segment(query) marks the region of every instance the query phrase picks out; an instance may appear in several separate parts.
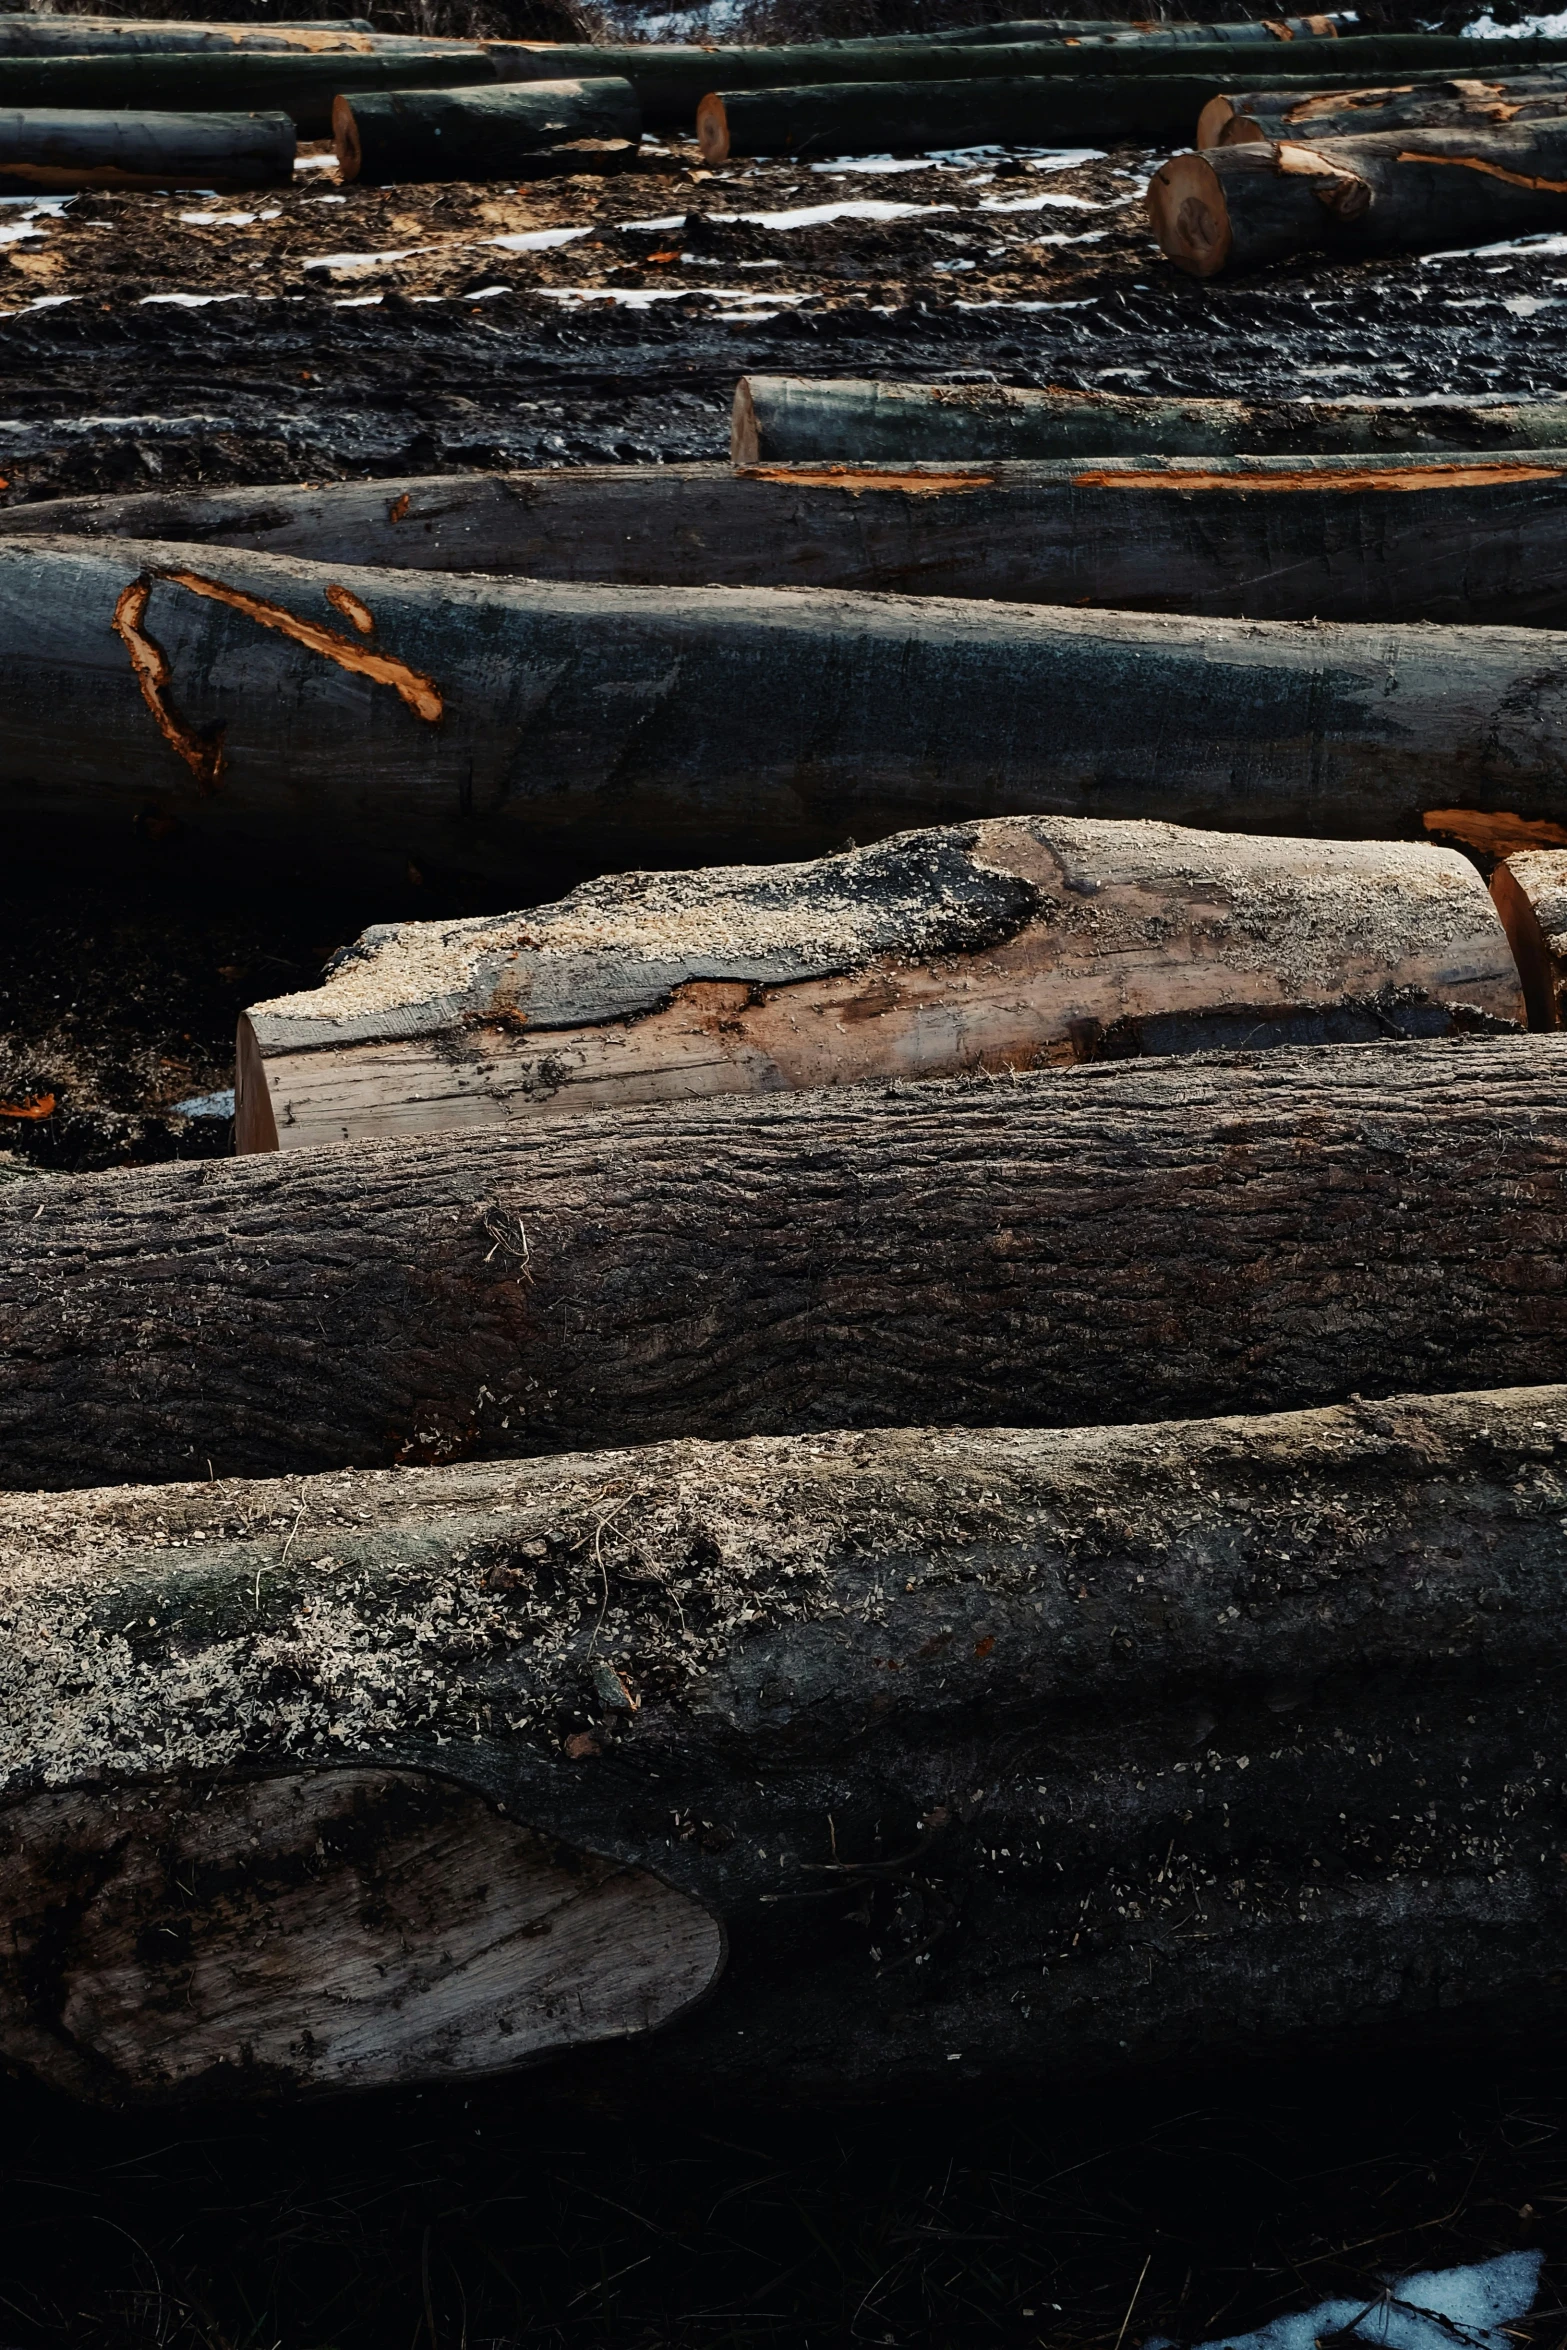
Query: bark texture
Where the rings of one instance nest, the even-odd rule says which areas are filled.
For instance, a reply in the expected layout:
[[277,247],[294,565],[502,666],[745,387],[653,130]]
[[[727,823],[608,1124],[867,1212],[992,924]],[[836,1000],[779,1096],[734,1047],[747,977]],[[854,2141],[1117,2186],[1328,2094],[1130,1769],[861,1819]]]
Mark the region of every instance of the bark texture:
[[[1476,407],[1463,403],[1246,402],[968,385],[938,385],[754,375],[738,380],[732,414],[731,451],[737,465],[825,460],[882,464],[1044,460],[1117,456],[1242,456],[1253,454],[1463,452],[1567,445],[1567,403],[1557,401]],[[21,526],[15,509],[0,518],[0,531]]]
[[1567,1368],[1567,1065],[1559,1038],[1510,1037],[1092,1065],[1036,1075],[620,1109],[517,1137],[461,1136],[68,1179],[0,1208],[0,1460],[5,1484],[41,1486],[292,1470],[854,1425],[1062,1423],[1323,1402],[1440,1380],[1501,1384]]
[[547,1120],[622,1103],[815,1087],[1208,1048],[1217,1044],[1346,1041],[1523,1023],[1523,997],[1506,934],[1473,864],[1454,851],[1426,847],[1263,840],[1160,825],[1107,825],[1035,818],[912,835],[808,865],[617,877],[583,886],[561,903],[495,919],[379,926],[342,954],[324,986],[254,1006],[239,1024],[236,1141],[241,1152]]
[[333,99],[347,87],[357,94],[390,89],[491,83],[504,77],[480,48],[408,43],[367,54],[274,53],[247,51],[197,54],[103,55],[29,58],[0,55],[0,108],[192,113],[285,112],[303,137],[330,136]]
[[733,155],[814,155],[871,153],[993,143],[1052,144],[1184,141],[1212,85],[1208,77],[1172,73],[1142,76],[997,75],[955,80],[828,82],[759,89],[721,88],[704,93],[696,110],[696,135],[707,163],[721,163]]
[[499,89],[407,90],[338,97],[333,104],[333,136],[343,180],[381,186],[402,182],[499,179],[535,163],[543,151],[563,150],[565,169],[572,169],[571,141],[614,140],[635,148],[641,136],[640,115],[630,83],[620,79],[544,81]]
[[[910,37],[816,42],[771,47],[484,43],[487,54],[501,63],[502,79],[616,75],[632,80],[647,128],[676,127],[689,131],[701,100],[711,91],[754,90],[834,82],[945,80],[974,77],[1146,75],[1151,52],[1143,42],[1101,44],[1057,40],[948,44]],[[1469,72],[1497,66],[1515,74],[1542,60],[1567,59],[1567,41],[1545,37],[1522,41],[1435,35],[1393,35],[1356,38],[1353,71],[1362,81],[1426,69]],[[1306,39],[1246,53],[1248,78],[1261,85],[1273,81],[1273,66],[1316,87],[1344,70],[1345,48],[1330,39]],[[1179,46],[1179,72],[1223,89],[1235,79],[1236,46],[1229,41]]]
[[1275,91],[1227,94],[1211,99],[1198,118],[1197,147],[1293,138],[1312,140],[1406,128],[1479,127],[1551,117],[1567,104],[1567,82],[1560,73],[1541,72],[1514,78],[1462,79],[1376,89],[1326,90],[1301,96]]
[[241,189],[287,184],[293,177],[296,146],[295,128],[287,114],[120,114],[90,111],[0,110],[0,181],[45,188],[123,187],[150,188],[190,186]]
[[1534,630],[1245,623],[804,590],[649,589],[457,580],[143,541],[13,540],[0,547],[0,642],[7,647],[9,700],[0,771],[9,823],[69,836],[75,856],[125,853],[135,828],[248,860],[379,877],[406,869],[525,882],[541,850],[593,841],[600,863],[687,863],[811,853],[919,824],[1028,813],[1158,818],[1234,831],[1420,838],[1433,808],[1562,826],[1567,820],[1567,655]]
[[[727,1929],[730,1962],[710,2001],[670,2025],[531,2076],[529,2096],[631,2103],[670,2093],[797,2104],[1049,2084],[1254,2052],[1455,2044],[1478,2030],[1535,2045],[1562,2022],[1564,1668],[1567,1664],[1567,1394],[1540,1388],[1367,1403],[1271,1418],[1039,1433],[935,1429],[603,1453],[550,1463],[21,1497],[0,1506],[1,1876],[23,1884],[0,1967],[0,2046],[56,2086],[111,2100],[329,2084],[357,2028],[350,1957],[390,1960],[362,2008],[417,2078],[419,2001],[386,2011],[433,1943],[423,2002],[505,2063],[501,1994],[531,1991],[553,1938],[500,1947],[523,1980],[484,2003],[463,1963],[495,1911],[524,1909],[532,1843],[593,1887],[638,1870]],[[269,1910],[286,1928],[260,1949],[298,1980],[317,2045],[257,2061],[257,1949],[234,1951],[234,1925]],[[385,1950],[375,1931],[416,1907],[394,1862],[411,1846],[424,1863],[410,1951]],[[289,1807],[324,1821],[323,1851],[244,1836]],[[318,1974],[296,1921],[314,1884]]]
[[[1534,457],[1491,453],[1173,460],[1158,458],[949,465],[633,466],[219,490],[158,491],[41,502],[0,511],[0,540],[63,535],[173,539],[355,566],[648,586],[811,587],[1279,620],[1481,622],[1558,628],[1567,623],[1567,449]],[[1549,412],[1567,445],[1567,405]]]
[[1025,39],[1060,40],[1108,39],[1117,43],[1136,42],[1158,46],[1216,42],[1264,45],[1279,39],[1332,38],[1354,21],[1338,15],[1313,15],[1228,23],[1176,23],[1157,21],[1043,19],[1002,21],[994,24],[969,25],[923,36],[942,45],[1012,42]]
[[1341,253],[1422,249],[1557,229],[1567,224],[1567,122],[1559,118],[1471,128],[1394,130],[1306,143],[1289,140],[1253,142],[1173,157],[1155,173],[1147,191],[1150,219],[1161,248],[1179,267],[1198,278],[1254,266],[1320,245]]

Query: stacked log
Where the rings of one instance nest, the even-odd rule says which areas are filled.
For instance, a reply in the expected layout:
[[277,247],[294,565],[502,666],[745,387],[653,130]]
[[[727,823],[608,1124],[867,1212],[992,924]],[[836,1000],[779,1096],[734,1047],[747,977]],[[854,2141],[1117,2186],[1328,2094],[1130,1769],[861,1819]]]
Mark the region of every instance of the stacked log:
[[1469,128],[1395,130],[1305,144],[1282,140],[1244,143],[1177,155],[1155,172],[1147,193],[1150,219],[1161,249],[1187,274],[1204,278],[1322,246],[1344,254],[1437,248],[1567,227],[1567,120],[1553,118]]
[[0,109],[191,113],[280,111],[290,115],[301,137],[330,136],[333,100],[348,87],[356,94],[395,89],[488,84],[506,78],[496,60],[477,46],[418,44],[411,41],[365,54],[272,53],[255,51],[199,54],[101,55],[32,58],[0,56]]
[[[50,501],[0,511],[0,540],[63,535],[174,539],[356,566],[650,587],[806,587],[1281,620],[1476,622],[1567,627],[1567,449],[1523,455],[1161,459],[954,466],[621,466],[236,490],[162,491]],[[549,151],[542,160],[581,160],[576,148]]]
[[1031,819],[912,834],[811,864],[621,877],[584,885],[560,904],[460,923],[382,925],[341,955],[322,988],[253,1006],[238,1025],[236,1147],[242,1153],[426,1132],[531,1124],[626,1103],[819,1087],[985,1069],[997,1074],[1100,1058],[1294,1042],[1343,1042],[1521,1024],[1524,999],[1505,931],[1474,867],[1456,852],[1425,846],[1265,840],[1152,825]]
[[106,187],[139,189],[201,187],[234,190],[287,184],[293,177],[297,141],[293,123],[286,113],[221,115],[0,110],[0,182],[52,189]]
[[221,23],[47,15],[26,12],[0,16],[0,58],[34,58],[100,55],[127,58],[152,55],[254,53],[365,55],[408,47],[411,36],[373,34],[368,20],[311,20],[307,22]]
[[0,546],[0,641],[7,647],[9,702],[0,758],[10,825],[120,858],[139,827],[248,859],[391,882],[414,863],[454,880],[527,883],[541,852],[563,845],[617,864],[807,855],[911,826],[1025,812],[1150,817],[1250,832],[1418,838],[1437,809],[1444,837],[1464,837],[1468,811],[1519,847],[1518,823],[1567,820],[1567,649],[1540,631],[1470,627],[1304,627],[800,590],[656,589],[451,579],[155,543],[44,539]]
[[1234,457],[1257,453],[1472,451],[1567,446],[1567,402],[1480,405],[1452,402],[1185,399],[963,384],[922,384],[752,375],[738,381],[732,411],[731,454],[736,466],[827,460],[869,464],[930,464],[1113,456]]
[[1105,20],[1038,19],[967,25],[921,36],[931,42],[948,46],[1027,40],[1080,41],[1094,39],[1162,45],[1220,42],[1261,45],[1277,40],[1334,37],[1358,20],[1350,17],[1330,14],[1219,23]]
[[333,137],[343,181],[374,185],[455,179],[478,180],[511,177],[553,154],[565,170],[580,168],[573,142],[614,142],[627,154],[635,149],[641,137],[640,113],[630,83],[621,79],[543,81],[499,89],[410,90],[337,97],[333,103]]
[[589,1453],[557,1461],[21,1496],[0,1506],[0,1791],[0,2053],[52,2089],[117,2106],[443,2083],[575,2052],[569,2069],[530,2071],[527,2095],[628,2112],[680,2092],[795,2106],[1092,2081],[1249,2048],[1324,2052],[1538,2031],[1561,2013],[1559,1797],[1535,1756],[1561,1746],[1567,1567],[1560,1499],[1567,1393],[1542,1385],[1503,1393],[1412,1395],[1277,1415],[1060,1431],[906,1430]]
[[1567,77],[1549,68],[1519,77],[1437,80],[1381,88],[1329,89],[1297,94],[1280,89],[1215,95],[1200,111],[1195,145],[1200,148],[1265,140],[1296,139],[1315,140],[1404,128],[1478,127],[1547,118],[1567,106]]

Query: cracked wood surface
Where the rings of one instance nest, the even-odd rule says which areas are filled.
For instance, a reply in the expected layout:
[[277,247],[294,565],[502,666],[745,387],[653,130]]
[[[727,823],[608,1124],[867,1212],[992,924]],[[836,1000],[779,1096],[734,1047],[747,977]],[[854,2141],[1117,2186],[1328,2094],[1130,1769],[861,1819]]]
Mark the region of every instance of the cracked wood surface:
[[[16,538],[0,545],[0,636],[14,646],[0,776],[10,823],[69,840],[74,856],[120,855],[135,826],[265,868],[402,880],[409,863],[453,882],[522,886],[542,849],[592,845],[600,865],[807,855],[918,824],[1027,813],[1160,818],[1232,831],[1416,837],[1433,805],[1557,823],[1567,816],[1567,669],[1557,639],[1524,629],[1262,623],[796,589],[665,589],[456,579],[227,551],[220,570],[201,550],[159,542]],[[166,666],[175,725],[194,741],[222,741],[223,775],[204,792],[143,695],[151,656],[134,665],[111,623],[121,597],[146,581],[136,632]],[[373,638],[327,626],[329,588],[345,589],[376,623]]]
[[516,1137],[470,1134],[51,1180],[45,1197],[15,1186],[0,1207],[0,1475],[13,1487],[312,1469],[856,1425],[1071,1422],[1294,1406],[1448,1379],[1501,1385],[1567,1367],[1567,1294],[1561,1269],[1567,1177],[1567,1067],[1559,1038],[1516,1036],[1098,1064],[1019,1077],[853,1088],[596,1112]]
[[1003,1075],[1053,1063],[1280,1042],[1352,1041],[1523,1022],[1524,1003],[1508,937],[1471,862],[1449,849],[1257,839],[1158,826],[1003,819],[962,832],[916,833],[809,865],[608,877],[557,903],[498,918],[378,926],[338,957],[323,987],[254,1006],[239,1022],[236,1148],[243,1152],[418,1132],[526,1124],[625,1103],[940,1075],[981,1068]]
[[[714,1996],[661,2031],[572,2055],[554,2093],[622,2105],[674,2092],[807,2103],[1088,2079],[1241,2053],[1535,2040],[1561,2023],[1563,1673],[1567,1394],[1559,1387],[1395,1398],[1273,1417],[1045,1432],[920,1428],[249,1484],[227,1481],[0,1499],[0,1873],[27,1885],[26,1948],[0,1967],[0,2045],[57,2087],[112,2100],[266,2090],[326,2078],[355,2018],[331,1997],[390,1918],[415,1914],[415,1949],[390,1956],[403,2048],[419,2061],[418,2018],[463,1999],[463,1957],[506,1917],[528,1924],[530,1837],[659,1882],[700,1974],[710,1917],[731,1949]],[[272,1967],[303,1983],[319,2053],[201,2071],[202,2057],[245,2045]],[[120,1839],[89,1886],[78,1824],[120,1813]],[[632,1904],[582,1970],[589,1991],[638,1919]],[[189,2043],[167,2025],[175,1980],[193,1987]],[[272,1904],[280,1930],[240,1950],[234,1931]],[[495,2004],[473,1997],[473,2041],[496,2053]],[[412,1985],[433,1928],[454,1962]],[[127,1918],[167,1929],[126,1952]],[[511,1946],[524,1978],[550,1942]],[[326,1823],[319,1855],[289,1824]]]

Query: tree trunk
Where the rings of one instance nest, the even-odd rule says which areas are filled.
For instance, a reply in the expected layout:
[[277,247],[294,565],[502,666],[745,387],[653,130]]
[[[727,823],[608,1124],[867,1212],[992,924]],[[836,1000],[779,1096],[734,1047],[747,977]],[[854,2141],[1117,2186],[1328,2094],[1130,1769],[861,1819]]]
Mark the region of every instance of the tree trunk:
[[0,1205],[0,1477],[9,1486],[76,1486],[214,1472],[217,1477],[852,1425],[1076,1423],[1325,1402],[1431,1379],[1502,1386],[1567,1370],[1561,1203],[1567,1175],[1567,1065],[1556,1037],[1477,1038],[1097,1064],[1027,1075],[624,1108],[508,1135],[473,1134],[66,1179]]
[[103,55],[122,59],[152,55],[253,53],[364,54],[403,50],[414,45],[412,36],[374,34],[364,20],[312,20],[295,23],[223,23],[91,18],[20,13],[0,16],[0,58]]
[[[770,47],[666,47],[653,44],[580,45],[485,42],[504,79],[623,76],[633,82],[646,128],[676,127],[689,132],[700,101],[710,93],[796,87],[811,83],[941,81],[974,77],[1147,75],[1150,49],[1139,42],[1101,46],[1068,41],[946,45],[913,37],[804,43]],[[1543,60],[1567,59],[1567,39],[1471,39],[1442,35],[1390,35],[1355,39],[1351,77],[1363,82],[1429,68],[1448,75],[1496,66],[1516,74]],[[1345,69],[1345,47],[1327,39],[1291,42],[1267,53],[1291,79],[1305,76],[1305,87],[1320,88]],[[1235,80],[1236,45],[1215,42],[1179,48],[1180,75],[1201,79],[1197,105]],[[1275,78],[1259,51],[1247,50],[1247,79],[1265,87]]]
[[696,109],[696,135],[707,164],[718,164],[733,156],[796,154],[802,156],[924,150],[975,144],[1168,144],[1188,139],[1192,122],[1212,88],[1211,77],[1173,73],[1165,75],[974,77],[949,81],[834,82],[765,89],[711,89]]
[[0,181],[45,188],[160,188],[189,186],[240,189],[284,185],[293,178],[296,144],[294,125],[285,113],[214,115],[0,110]]
[[[938,385],[751,375],[738,380],[730,433],[733,462],[742,466],[827,460],[869,464],[946,463],[1152,455],[1190,457],[1349,452],[1471,451],[1567,446],[1567,401],[1485,406],[1462,403],[1246,402],[1016,389],[993,385]],[[0,517],[0,531],[11,528],[15,509]]]
[[1476,811],[1553,827],[1533,841],[1567,837],[1567,658],[1533,630],[1246,623],[812,591],[577,587],[317,565],[161,543],[43,540],[0,546],[0,630],[10,690],[0,761],[9,824],[67,837],[77,864],[94,848],[122,860],[139,829],[153,842],[175,833],[238,861],[400,880],[410,858],[427,874],[525,886],[542,850],[592,845],[600,865],[806,855],[917,824],[1024,812],[1149,817],[1246,832],[1420,837],[1430,811]]
[[4,1507],[0,2039],[5,2061],[73,2095],[121,2105],[422,2083],[578,2052],[527,2094],[615,2110],[678,2094],[791,2106],[1056,2085],[1229,2056],[1549,2039],[1563,2020],[1560,1786],[1567,1595],[1562,1499],[1567,1393],[1539,1386],[1234,1420],[1044,1432],[945,1430],[662,1447],[554,1462],[21,1497]]
[[284,111],[304,137],[330,136],[333,99],[347,89],[354,95],[389,89],[488,84],[502,77],[492,60],[476,46],[419,47],[409,41],[400,52],[385,48],[373,54],[270,54],[257,52],[33,58],[0,56],[0,109],[103,110],[118,112],[212,112]]
[[[832,588],[1281,620],[1480,622],[1567,626],[1567,453],[1546,458],[1413,456],[1129,461],[948,468],[637,466],[217,490],[159,491],[43,502],[0,511],[0,540],[69,535],[193,540],[327,563],[633,585]],[[1567,405],[1551,411],[1567,443]]]
[[254,1006],[240,1021],[236,1147],[242,1153],[434,1131],[527,1124],[626,1103],[934,1076],[981,1068],[1002,1074],[1077,1060],[1289,1042],[1355,1041],[1523,1023],[1523,997],[1506,935],[1473,864],[1452,850],[1397,845],[1274,841],[1155,825],[1009,819],[958,832],[921,832],[805,866],[732,869],[592,882],[559,904],[499,918],[383,926],[365,934],[319,989]]
[[615,140],[635,149],[642,132],[632,85],[622,79],[544,82],[494,89],[388,91],[334,100],[333,136],[343,180],[371,185],[456,179],[481,180],[503,178],[536,161],[543,151],[564,151],[571,169],[570,142],[582,140]]
[[1147,191],[1150,220],[1161,248],[1185,273],[1205,279],[1224,269],[1244,269],[1321,245],[1342,255],[1389,250],[1424,250],[1567,227],[1567,121],[1554,119],[1471,129],[1396,130],[1305,145],[1290,141],[1249,143],[1174,156],[1155,173]]
[[1513,950],[1527,1002],[1530,1027],[1555,1031],[1567,1026],[1567,854],[1558,848],[1518,851],[1495,867],[1490,888]]
[[1195,143],[1197,148],[1293,138],[1313,140],[1397,129],[1476,126],[1485,129],[1515,120],[1547,119],[1567,105],[1567,79],[1558,70],[1504,79],[1455,79],[1384,88],[1330,89],[1299,95],[1271,90],[1213,96],[1201,111]]

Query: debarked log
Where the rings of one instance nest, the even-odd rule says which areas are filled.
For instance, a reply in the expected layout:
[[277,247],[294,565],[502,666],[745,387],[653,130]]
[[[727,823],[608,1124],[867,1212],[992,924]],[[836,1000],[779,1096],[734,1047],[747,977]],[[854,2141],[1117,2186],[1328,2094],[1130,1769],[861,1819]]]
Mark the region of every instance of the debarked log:
[[229,189],[259,188],[289,183],[294,171],[297,134],[287,113],[215,114],[118,113],[94,111],[0,110],[0,181],[45,188],[156,188],[193,186]]
[[1042,1433],[932,1429],[603,1452],[553,1462],[24,1496],[0,1504],[1,2056],[57,2090],[119,2106],[450,2082],[573,2054],[528,2093],[629,2109],[652,2093],[808,2105],[1094,2080],[1241,2054],[1538,2042],[1560,2027],[1566,1801],[1556,1756],[1567,1733],[1567,1391],[1542,1386],[1250,1418]]
[[380,49],[406,46],[410,36],[374,34],[368,20],[311,20],[307,22],[228,23],[126,19],[21,12],[0,17],[0,58],[97,55],[123,57],[234,52],[371,54]]
[[525,886],[542,850],[592,847],[599,865],[810,855],[919,824],[1028,813],[1157,818],[1226,830],[1384,838],[1466,834],[1465,811],[1501,825],[1505,848],[1557,841],[1567,820],[1567,639],[1533,629],[1252,623],[812,590],[595,587],[348,568],[158,542],[18,539],[0,544],[0,637],[9,665],[0,777],[7,822],[122,856],[139,828],[152,843],[175,836],[226,855],[384,880],[419,869]]
[[197,54],[107,55],[31,58],[0,55],[0,108],[194,113],[280,111],[289,114],[302,137],[330,136],[333,98],[348,89],[359,94],[397,88],[492,84],[503,77],[495,63],[477,47],[421,45],[412,42],[370,54],[271,53],[248,51]]
[[[0,511],[0,539],[71,535],[176,539],[354,565],[647,586],[816,587],[1279,620],[1485,622],[1558,628],[1567,625],[1567,446],[1531,455],[1151,459],[950,465],[611,466],[526,473],[154,492],[46,501]],[[1553,412],[1567,445],[1567,405]]]
[[501,88],[394,90],[337,97],[333,104],[333,134],[342,180],[374,186],[425,181],[499,179],[527,166],[547,150],[567,150],[581,140],[612,140],[634,149],[641,137],[640,113],[631,84],[621,78],[534,82]]
[[1567,118],[1470,127],[1394,130],[1306,143],[1289,140],[1251,142],[1174,156],[1153,175],[1147,197],[1151,225],[1163,251],[1187,274],[1206,278],[1226,268],[1244,269],[1322,245],[1340,253],[1425,249],[1555,229],[1567,224]]
[[1522,1025],[1525,1007],[1508,938],[1474,865],[1456,851],[1426,846],[1274,840],[1164,826],[1031,818],[914,834],[805,865],[610,877],[509,917],[378,926],[338,956],[322,987],[252,1006],[238,1024],[236,1146],[241,1153],[429,1131],[524,1125],[626,1103],[943,1075],[982,1067],[998,1075],[1085,1059]]
[[1199,148],[1264,140],[1333,138],[1410,127],[1488,127],[1511,121],[1551,117],[1567,106],[1567,76],[1547,68],[1521,77],[1434,81],[1378,88],[1326,89],[1301,95],[1272,90],[1219,94],[1200,113],[1195,144]]
[[[1464,452],[1567,445],[1567,403],[1556,401],[1478,406],[1457,401],[1242,401],[886,381],[750,375],[738,381],[732,410],[731,455],[736,465],[830,461],[867,464],[954,463],[1157,455],[1177,457],[1354,453],[1401,454],[1427,450]],[[12,527],[13,508],[0,518],[0,530]]]
[[475,1133],[66,1178],[0,1200],[0,1482],[16,1487],[253,1474],[848,1426],[1060,1424],[1321,1403],[1438,1380],[1487,1385],[1567,1372],[1567,1050],[1558,1036],[1480,1037],[1092,1063],[997,1081],[990,1076],[620,1108],[509,1134]]

